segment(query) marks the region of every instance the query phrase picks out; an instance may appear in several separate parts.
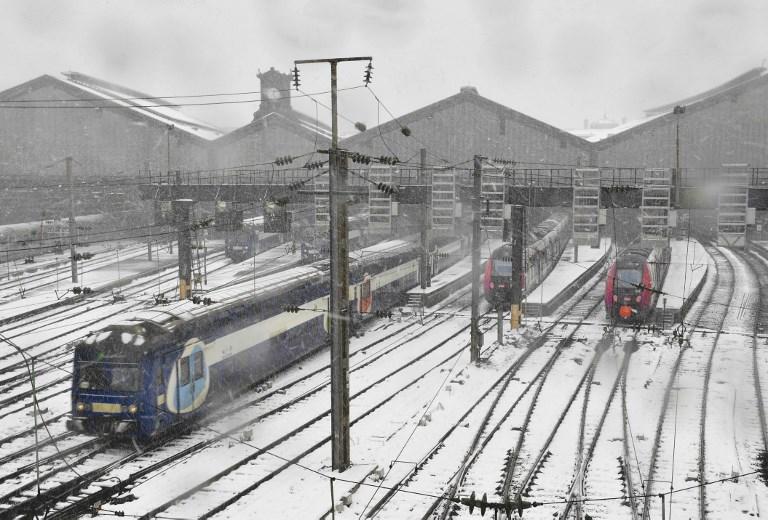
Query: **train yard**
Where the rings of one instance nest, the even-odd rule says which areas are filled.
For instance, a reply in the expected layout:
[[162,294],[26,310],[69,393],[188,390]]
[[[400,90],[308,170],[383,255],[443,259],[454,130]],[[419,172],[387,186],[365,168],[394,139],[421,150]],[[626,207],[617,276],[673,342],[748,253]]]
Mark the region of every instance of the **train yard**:
[[[239,518],[255,510],[269,518],[440,518],[477,516],[487,503],[498,514],[540,518],[661,518],[662,510],[693,518],[754,517],[766,509],[764,463],[768,446],[764,405],[766,398],[765,312],[760,306],[768,273],[768,251],[756,244],[750,253],[708,246],[710,266],[686,319],[670,330],[613,327],[603,304],[607,264],[549,317],[526,317],[522,329],[505,332],[502,344],[496,341],[496,316],[489,312],[480,322],[485,343],[480,364],[469,363],[469,290],[465,286],[422,314],[402,305],[392,315],[363,323],[350,348],[351,428],[355,456],[352,468],[342,473],[330,471],[330,367],[323,351],[302,358],[283,371],[211,402],[205,415],[145,444],[67,429],[71,411],[72,347],[78,339],[148,304],[156,293],[172,292],[176,279],[173,265],[137,275],[122,285],[120,301],[95,293],[52,309],[4,311],[3,339],[20,350],[4,350],[0,362],[2,422],[0,441],[0,517],[15,518],[43,512],[51,519],[87,514],[98,517]],[[238,266],[214,249],[207,258],[208,283],[218,286],[233,286],[295,266],[295,254],[283,246]],[[44,292],[59,266],[52,262],[34,274]],[[40,413],[35,414],[27,360],[34,359],[35,396]],[[102,260],[93,270],[114,268]],[[328,498],[329,481],[334,490],[334,502]]]

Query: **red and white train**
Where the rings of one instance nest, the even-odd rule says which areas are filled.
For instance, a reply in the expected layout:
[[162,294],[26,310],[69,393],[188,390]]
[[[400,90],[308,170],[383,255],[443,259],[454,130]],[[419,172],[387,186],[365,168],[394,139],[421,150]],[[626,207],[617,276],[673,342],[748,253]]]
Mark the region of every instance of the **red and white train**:
[[624,250],[613,261],[608,271],[606,283],[605,296],[606,311],[609,318],[618,322],[636,323],[645,321],[653,311],[656,305],[657,298],[661,291],[669,264],[670,256],[670,248],[636,248]]

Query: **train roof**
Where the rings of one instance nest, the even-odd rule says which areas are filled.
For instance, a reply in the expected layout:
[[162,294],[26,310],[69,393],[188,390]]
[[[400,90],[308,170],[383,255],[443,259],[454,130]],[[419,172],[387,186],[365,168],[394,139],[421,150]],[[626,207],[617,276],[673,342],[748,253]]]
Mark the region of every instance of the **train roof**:
[[[294,267],[280,272],[260,277],[244,279],[225,287],[221,287],[210,291],[204,295],[214,300],[210,306],[203,306],[187,300],[176,302],[169,305],[156,305],[136,312],[129,318],[116,324],[117,328],[124,329],[135,328],[147,323],[147,331],[157,333],[160,329],[170,333],[180,324],[219,311],[223,311],[247,302],[254,303],[272,299],[281,294],[307,283],[321,280],[329,273],[329,260],[322,260],[309,265]],[[350,253],[350,271],[355,268],[364,268],[383,259],[414,250],[416,245],[409,240],[389,240]]]

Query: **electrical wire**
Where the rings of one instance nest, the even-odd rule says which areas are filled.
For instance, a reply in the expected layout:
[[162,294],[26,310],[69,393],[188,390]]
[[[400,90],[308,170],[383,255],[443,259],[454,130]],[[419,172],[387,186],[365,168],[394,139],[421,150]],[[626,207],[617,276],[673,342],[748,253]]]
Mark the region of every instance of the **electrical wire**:
[[[0,109],[20,110],[25,109],[85,109],[90,110],[95,108],[106,109],[133,109],[142,108],[147,109],[168,107],[201,106],[209,106],[239,104],[249,104],[263,101],[263,98],[259,97],[250,99],[201,102],[167,103],[147,104],[133,104],[119,105],[118,102],[129,100],[132,98],[114,98],[114,104],[104,105],[96,105],[90,104],[86,106],[50,105],[8,105],[6,101],[0,101]],[[312,97],[312,95],[322,95],[330,93],[330,90],[310,94],[302,91],[302,94],[292,96],[293,98],[306,97]],[[340,91],[360,89],[363,85],[336,89]],[[174,120],[173,115],[169,115],[159,114],[170,120]],[[98,101],[111,101],[107,98],[103,98]],[[59,102],[66,102],[69,100],[59,100]]]

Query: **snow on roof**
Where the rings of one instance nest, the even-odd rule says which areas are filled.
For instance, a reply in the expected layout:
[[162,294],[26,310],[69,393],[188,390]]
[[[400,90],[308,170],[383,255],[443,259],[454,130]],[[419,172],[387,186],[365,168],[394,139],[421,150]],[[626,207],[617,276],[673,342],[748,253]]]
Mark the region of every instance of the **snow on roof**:
[[595,128],[568,130],[568,132],[592,143],[596,143],[614,135],[624,132],[658,118],[667,114],[665,113],[660,113],[654,115],[633,120],[611,128]]
[[321,123],[315,123],[314,121],[310,120],[298,112],[294,111],[291,111],[292,117],[287,116],[279,111],[272,111],[259,118],[261,120],[274,116],[278,117],[293,124],[296,124],[302,128],[311,132],[316,133],[325,138],[330,139],[332,138],[332,134],[331,130]]
[[216,139],[224,135],[223,131],[211,125],[184,114],[175,106],[171,106],[167,100],[156,98],[76,72],[66,72],[58,79],[91,95],[99,97],[121,106],[130,107],[134,112],[167,125],[173,125],[178,129],[206,140]]
[[727,91],[733,88],[766,75],[768,71],[765,67],[756,67],[724,83],[706,91],[702,92],[681,100],[645,110],[644,111],[647,116],[654,116],[668,113],[673,111],[675,106],[679,105],[684,106],[709,98]]

